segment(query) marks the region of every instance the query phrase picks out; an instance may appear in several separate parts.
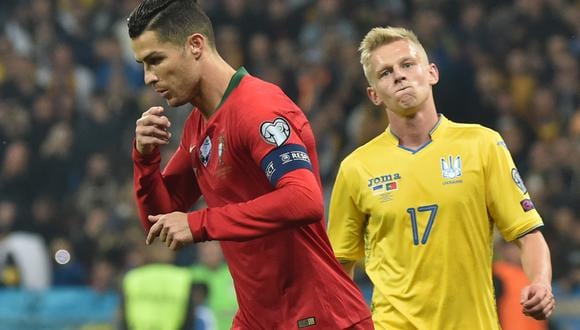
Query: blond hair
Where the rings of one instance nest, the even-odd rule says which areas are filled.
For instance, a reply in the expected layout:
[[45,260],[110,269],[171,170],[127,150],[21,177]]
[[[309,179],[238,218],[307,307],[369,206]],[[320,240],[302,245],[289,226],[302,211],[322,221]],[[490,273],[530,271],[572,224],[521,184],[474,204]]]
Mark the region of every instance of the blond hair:
[[415,34],[415,33],[410,30],[400,27],[392,27],[376,27],[370,30],[363,39],[359,46],[360,56],[360,63],[362,64],[365,76],[368,82],[371,82],[370,62],[371,54],[373,51],[381,46],[391,43],[398,40],[407,40],[416,46],[420,52],[420,56],[424,58],[428,63],[428,58],[425,50]]

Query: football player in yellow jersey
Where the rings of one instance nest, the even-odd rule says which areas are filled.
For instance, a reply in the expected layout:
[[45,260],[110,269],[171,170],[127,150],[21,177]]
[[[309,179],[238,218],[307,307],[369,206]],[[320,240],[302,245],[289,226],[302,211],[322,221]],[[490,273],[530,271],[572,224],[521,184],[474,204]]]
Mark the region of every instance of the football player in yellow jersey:
[[512,241],[520,247],[522,265],[531,283],[521,291],[522,313],[537,319],[550,317],[555,305],[551,287],[550,253],[542,234],[537,229],[543,225],[503,140],[497,132],[479,125],[454,123],[436,112],[432,90],[439,78],[437,67],[428,61],[427,54],[413,32],[402,28],[372,28],[360,45],[362,66],[369,85],[368,96],[374,104],[385,108],[390,123],[386,131],[355,151],[342,162],[332,194],[328,227],[329,235],[337,257],[351,277],[355,262],[364,257],[366,271],[374,285],[372,304],[374,322],[377,329],[499,329],[492,283],[492,234],[495,226],[507,241]]

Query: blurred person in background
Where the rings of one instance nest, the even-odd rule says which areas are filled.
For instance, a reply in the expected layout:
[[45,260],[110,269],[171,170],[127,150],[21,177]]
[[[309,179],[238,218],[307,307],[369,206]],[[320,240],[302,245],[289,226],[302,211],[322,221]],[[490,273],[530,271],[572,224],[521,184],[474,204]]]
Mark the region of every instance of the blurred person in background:
[[342,162],[337,176],[330,203],[328,231],[336,255],[347,272],[352,275],[356,261],[365,257],[366,271],[374,285],[373,298],[373,319],[377,328],[416,329],[464,328],[477,329],[499,329],[491,275],[492,235],[495,224],[506,240],[515,242],[521,250],[522,265],[531,282],[522,289],[520,304],[524,314],[541,320],[551,316],[555,303],[551,286],[552,275],[549,249],[539,229],[543,225],[501,136],[496,132],[478,125],[454,123],[436,111],[432,88],[440,80],[437,65],[430,63],[424,48],[411,30],[394,27],[381,28],[376,27],[366,35],[360,45],[361,61],[369,86],[366,91],[373,104],[385,108],[390,124],[383,133],[352,153]]
[[555,208],[553,214],[550,224],[547,229],[551,230],[551,237],[557,237],[560,239],[549,239],[548,242],[553,251],[554,269],[554,278],[555,286],[561,293],[574,293],[580,291],[580,223],[578,215],[574,208],[564,205]]
[[91,289],[98,293],[104,294],[112,292],[117,289],[116,284],[116,274],[114,271],[114,265],[110,262],[108,258],[102,257],[93,262],[89,281],[90,279],[89,285]]
[[[212,330],[219,329],[217,325],[218,322],[212,310],[207,305],[207,301],[209,296],[209,292],[208,285],[204,282],[198,282],[194,281],[192,287],[193,303],[195,311],[195,317],[194,330]],[[229,319],[230,325],[232,319]],[[231,329],[228,326],[227,329]]]
[[27,208],[27,198],[31,195],[33,183],[29,175],[31,151],[27,144],[23,141],[16,141],[9,144],[5,147],[5,151],[0,170],[0,198],[6,198],[15,202],[19,208],[23,210]]
[[548,328],[546,320],[537,320],[525,316],[521,311],[521,295],[522,289],[531,284],[521,265],[520,254],[517,246],[498,238],[495,245],[498,258],[493,264],[493,273],[496,280],[495,284],[499,284],[496,288],[496,298],[498,315],[502,330],[545,330]]
[[114,218],[112,211],[100,206],[95,206],[86,212],[84,217],[74,221],[82,220],[82,225],[70,234],[73,238],[74,249],[83,265],[89,269],[93,267],[99,259],[104,259],[116,264],[120,263],[122,259],[119,243],[128,239],[124,236],[110,235],[112,225],[117,219]]
[[[163,171],[158,168],[161,161],[159,146],[166,145],[171,136],[168,130],[171,125],[162,107],[150,107],[137,121],[135,145],[133,152],[135,192],[142,222],[148,234],[146,241],[149,245],[158,237],[173,250],[188,244],[212,240],[219,240],[234,280],[239,308],[233,323],[235,329],[316,327],[339,329],[369,329],[373,327],[369,311],[360,291],[342,270],[334,256],[324,229],[323,204],[314,137],[309,124],[301,110],[276,86],[249,75],[243,67],[235,71],[216,51],[212,23],[195,1],[145,0],[133,11],[128,21],[129,30],[136,59],[145,66],[145,82],[161,94],[171,107],[191,103],[195,107],[185,124],[180,145]],[[209,208],[186,213],[202,194]]]
[[[34,156],[33,171],[36,194],[48,194],[54,197],[58,201],[63,201],[70,189],[70,179],[74,170],[74,152],[73,147],[75,143],[75,138],[73,130],[65,121],[52,124],[49,130],[43,138],[38,148],[38,153]],[[50,173],[50,175],[45,174]]]
[[86,172],[83,181],[79,184],[76,200],[76,204],[83,214],[88,214],[91,209],[98,206],[111,211],[118,200],[117,193],[118,185],[111,173],[110,159],[106,154],[95,152],[89,156],[86,162]]
[[39,233],[43,238],[46,244],[48,244],[58,236],[66,232],[66,227],[57,216],[57,204],[51,195],[46,195],[42,194],[35,197],[29,210],[27,210],[26,215],[28,222],[25,226],[25,230],[36,233]]
[[145,264],[131,270],[124,276],[122,286],[121,323],[121,329],[178,329],[189,330],[193,329],[195,311],[193,306],[192,281],[189,271],[185,268],[173,265],[174,253],[160,244],[156,244],[147,248]]
[[222,253],[219,242],[215,241],[211,241],[198,244],[197,249],[199,263],[195,264],[190,268],[194,282],[206,283],[208,289],[207,300],[207,305],[214,314],[217,321],[217,329],[222,330],[230,329],[233,320],[237,309],[236,295],[232,278]]
[[[13,253],[7,248],[3,248],[0,251],[0,287],[18,287],[21,281],[19,268],[14,259]],[[7,200],[2,200],[0,203],[0,245],[7,238],[14,229],[14,223],[18,213],[17,206],[13,201]]]
[[51,65],[46,71],[41,73],[41,79],[48,89],[53,90],[65,91],[77,105],[78,109],[86,110],[89,105],[90,96],[94,89],[94,77],[91,71],[86,67],[76,62],[73,51],[73,46],[63,42],[58,44],[52,49],[51,58]]
[[[13,231],[18,224],[16,222],[20,220],[18,215],[19,213],[16,203],[8,200],[0,200],[0,274],[2,274],[0,281],[5,285],[19,287],[28,290],[36,290],[40,291],[46,289],[51,285],[52,277],[50,258],[47,247],[42,236],[36,233],[21,231]],[[8,273],[4,272],[8,269]]]

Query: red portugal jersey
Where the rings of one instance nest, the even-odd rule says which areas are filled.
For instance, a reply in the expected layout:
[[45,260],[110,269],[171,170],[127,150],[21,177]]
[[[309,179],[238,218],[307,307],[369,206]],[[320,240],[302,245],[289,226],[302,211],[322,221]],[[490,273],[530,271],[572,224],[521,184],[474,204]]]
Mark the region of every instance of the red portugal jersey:
[[309,124],[303,113],[278,87],[251,76],[242,68],[234,75],[216,112],[207,120],[195,108],[185,124],[180,145],[163,172],[159,172],[160,157],[158,152],[152,156],[144,157],[134,150],[133,154],[136,197],[144,227],[149,230],[147,215],[188,210],[202,193],[208,205],[207,209],[189,212],[188,219],[194,241],[219,240],[233,278],[240,309],[234,321],[234,329],[297,329],[302,328],[343,329],[370,317],[370,312],[359,290],[337,262],[326,235],[322,209],[322,195],[314,137]]

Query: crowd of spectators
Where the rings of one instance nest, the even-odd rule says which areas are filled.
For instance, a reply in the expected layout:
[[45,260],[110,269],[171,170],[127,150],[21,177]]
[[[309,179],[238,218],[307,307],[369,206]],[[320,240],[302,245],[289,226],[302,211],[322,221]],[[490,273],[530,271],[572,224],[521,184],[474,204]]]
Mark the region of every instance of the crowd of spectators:
[[[362,36],[373,26],[400,25],[414,29],[439,69],[441,79],[435,90],[438,109],[451,120],[484,124],[501,132],[522,174],[533,199],[546,224],[545,233],[553,254],[554,282],[563,292],[580,292],[580,38],[580,2],[572,0],[365,0],[199,0],[214,22],[218,50],[233,67],[245,66],[251,74],[280,85],[308,116],[317,138],[321,174],[328,199],[339,163],[345,155],[386,128],[385,110],[374,107],[368,100],[357,48]],[[135,62],[126,30],[126,18],[139,0],[1,0],[0,5],[0,242],[17,233],[33,233],[44,243],[52,264],[49,285],[89,285],[98,290],[113,290],[125,272],[143,262],[144,237],[133,200],[131,151],[135,120],[152,105],[165,105],[162,99],[143,84],[143,69]],[[185,106],[168,111],[173,123],[183,122],[191,107]],[[71,262],[61,266],[51,258],[61,248],[71,253]],[[193,248],[181,252],[180,264],[189,265],[197,259]],[[1,286],[17,285],[19,280],[2,271]],[[179,143],[176,137],[164,150],[165,158]],[[180,136],[181,127],[172,127],[174,137]]]

